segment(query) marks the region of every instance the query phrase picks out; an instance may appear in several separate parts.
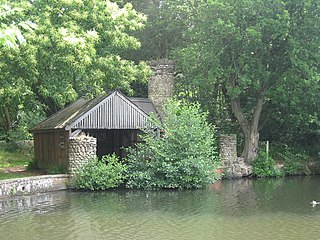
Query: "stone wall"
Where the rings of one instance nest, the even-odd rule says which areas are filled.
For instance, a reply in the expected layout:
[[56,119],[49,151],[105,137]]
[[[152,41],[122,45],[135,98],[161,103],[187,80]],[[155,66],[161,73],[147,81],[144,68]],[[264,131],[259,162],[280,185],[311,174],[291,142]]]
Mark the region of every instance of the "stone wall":
[[238,178],[251,175],[252,173],[252,166],[249,165],[245,163],[243,159],[237,156],[237,139],[235,134],[232,134],[228,135],[221,135],[220,138],[220,155],[224,172],[226,178]]
[[0,181],[0,198],[6,197],[10,197],[20,195],[24,195],[45,192],[63,190],[67,189],[66,183],[69,177],[69,176],[65,174],[59,175],[47,175],[31,177],[5,180]]
[[148,97],[151,101],[155,107],[161,117],[163,117],[162,107],[165,101],[169,98],[173,96],[174,90],[174,65],[173,61],[163,59],[161,60],[148,62],[150,66],[153,71],[153,76],[149,78],[148,85]]
[[88,163],[89,160],[94,158],[96,155],[97,139],[92,137],[84,136],[74,138],[70,138],[69,145],[69,172],[71,176],[75,173],[76,169]]

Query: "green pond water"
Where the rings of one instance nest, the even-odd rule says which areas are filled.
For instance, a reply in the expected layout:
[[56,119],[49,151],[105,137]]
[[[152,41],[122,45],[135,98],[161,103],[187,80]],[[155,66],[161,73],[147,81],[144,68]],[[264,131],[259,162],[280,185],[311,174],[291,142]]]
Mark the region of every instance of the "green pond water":
[[0,240],[39,239],[43,240],[52,239],[82,239],[86,240],[97,239],[209,239],[300,239],[320,239],[320,204],[314,207],[308,203],[313,200],[320,201],[320,176],[313,177],[296,177],[281,179],[259,179],[225,180],[202,190],[172,191],[131,191],[81,192],[65,191],[13,198],[5,201],[0,199]]

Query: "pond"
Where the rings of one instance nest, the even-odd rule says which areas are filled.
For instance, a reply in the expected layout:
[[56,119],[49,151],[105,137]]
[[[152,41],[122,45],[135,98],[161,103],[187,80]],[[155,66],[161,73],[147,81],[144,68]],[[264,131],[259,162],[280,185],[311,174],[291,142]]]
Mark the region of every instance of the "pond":
[[238,239],[320,239],[320,205],[313,207],[309,202],[313,200],[320,200],[320,176],[311,177],[296,177],[280,179],[258,179],[224,180],[203,190],[171,191],[130,191],[84,192],[63,191],[32,196],[27,196],[15,198],[5,201],[0,201],[0,236],[1,240],[10,239],[87,239],[156,239]]

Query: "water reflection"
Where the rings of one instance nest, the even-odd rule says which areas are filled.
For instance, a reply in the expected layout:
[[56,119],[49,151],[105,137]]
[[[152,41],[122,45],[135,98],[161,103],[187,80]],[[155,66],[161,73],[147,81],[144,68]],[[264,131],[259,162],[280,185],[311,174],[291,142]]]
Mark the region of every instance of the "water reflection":
[[0,217],[4,217],[12,215],[19,214],[27,212],[33,212],[39,214],[51,212],[62,206],[66,208],[68,203],[67,198],[67,191],[60,191],[58,192],[27,196],[23,196],[0,200]]
[[0,201],[0,227],[1,239],[146,239],[272,239],[316,239],[320,232],[320,206],[313,207],[308,203],[312,200],[320,200],[320,194],[319,177],[296,177],[283,179],[261,179],[253,180],[249,179],[222,181],[202,190],[168,191],[132,191],[78,192],[67,191],[44,194],[33,196],[27,196]]

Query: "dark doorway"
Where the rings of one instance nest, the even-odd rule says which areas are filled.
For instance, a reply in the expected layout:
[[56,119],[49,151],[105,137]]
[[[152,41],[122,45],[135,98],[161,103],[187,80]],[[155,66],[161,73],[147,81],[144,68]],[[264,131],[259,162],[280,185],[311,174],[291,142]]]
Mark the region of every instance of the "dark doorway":
[[114,153],[120,157],[120,158],[124,158],[126,155],[125,151],[122,147],[134,146],[137,142],[138,134],[138,130],[132,130],[128,129],[122,130],[117,130],[111,129],[113,130],[86,130],[85,132],[89,134],[91,136],[96,138],[97,140],[97,156],[100,158],[105,155]]

